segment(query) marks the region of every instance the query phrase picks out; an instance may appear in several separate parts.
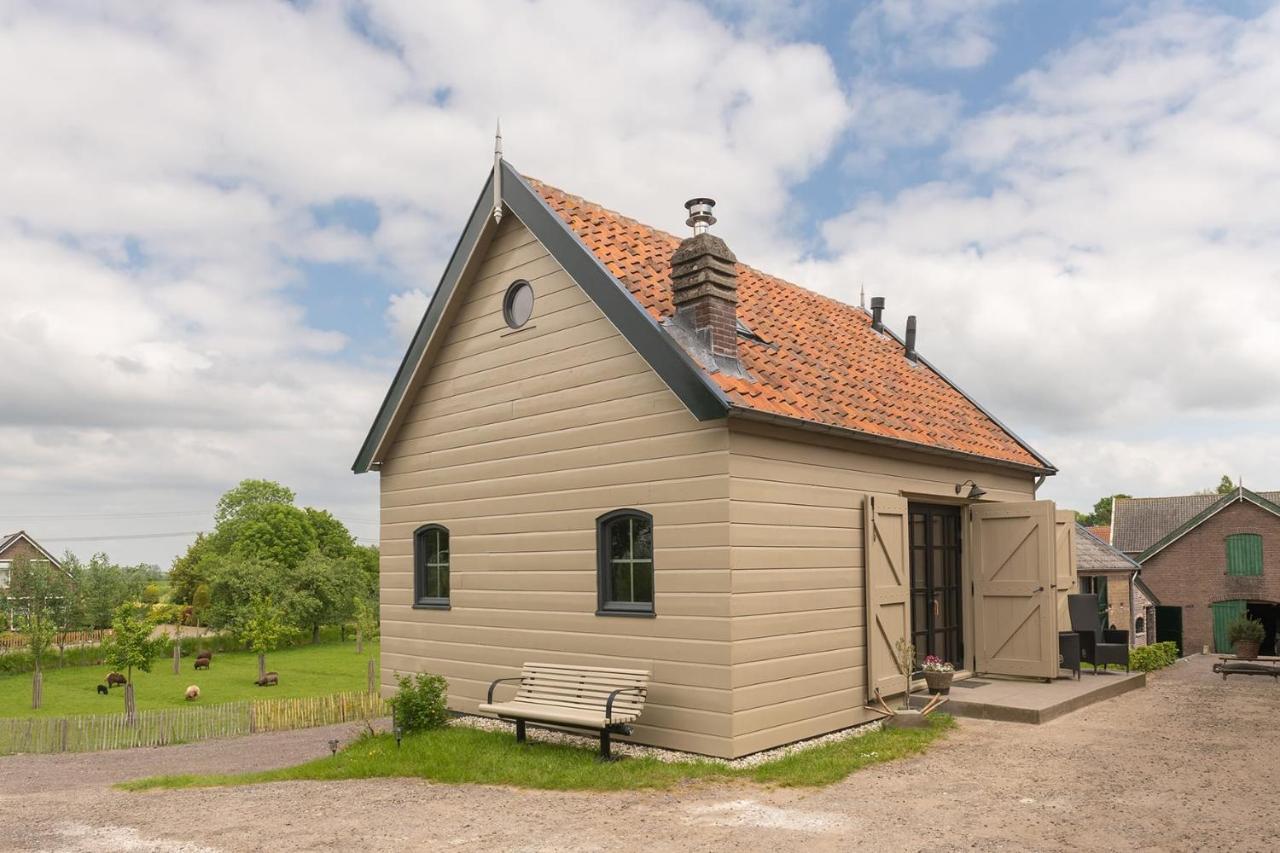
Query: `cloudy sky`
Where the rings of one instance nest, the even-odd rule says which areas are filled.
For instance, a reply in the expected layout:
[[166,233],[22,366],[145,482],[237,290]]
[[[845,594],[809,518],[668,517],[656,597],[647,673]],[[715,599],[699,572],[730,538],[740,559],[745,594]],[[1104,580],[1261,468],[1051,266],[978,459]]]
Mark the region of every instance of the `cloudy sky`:
[[674,232],[682,229],[684,199],[704,193],[718,198],[719,231],[744,261],[852,302],[861,287],[886,297],[892,326],[918,313],[921,351],[1060,466],[1041,494],[1084,510],[1102,493],[1189,493],[1229,472],[1253,486],[1280,489],[1280,9],[1264,3],[948,0],[837,2],[405,2],[0,2],[0,532],[24,527],[50,547],[166,565],[210,519],[215,497],[244,476],[267,477],[293,485],[303,502],[331,508],[362,538],[376,537],[376,478],[348,468],[490,165],[494,119],[501,115],[508,159],[520,170]]

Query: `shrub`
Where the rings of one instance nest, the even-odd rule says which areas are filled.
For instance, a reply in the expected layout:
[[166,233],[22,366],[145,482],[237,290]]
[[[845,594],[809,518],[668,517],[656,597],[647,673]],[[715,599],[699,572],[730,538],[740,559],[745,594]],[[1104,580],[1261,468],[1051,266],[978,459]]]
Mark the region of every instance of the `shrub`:
[[1149,672],[1157,670],[1173,664],[1177,659],[1177,646],[1175,642],[1168,641],[1135,648],[1130,650],[1130,667],[1138,671]]
[[1260,620],[1252,619],[1246,615],[1241,615],[1235,619],[1227,626],[1227,639],[1233,646],[1240,643],[1261,643],[1265,635],[1265,626]]
[[442,676],[420,673],[413,678],[403,674],[397,677],[398,691],[389,701],[397,724],[406,732],[412,732],[443,727],[450,718],[446,703],[447,683]]

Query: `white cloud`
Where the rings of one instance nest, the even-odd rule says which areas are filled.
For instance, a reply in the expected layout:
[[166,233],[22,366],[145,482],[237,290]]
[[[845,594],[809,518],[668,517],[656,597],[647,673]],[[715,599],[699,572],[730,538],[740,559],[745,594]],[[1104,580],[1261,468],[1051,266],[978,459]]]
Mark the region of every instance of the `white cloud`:
[[915,68],[966,69],[983,66],[996,50],[996,11],[1009,0],[873,0],[855,16],[851,31],[852,45],[865,61],[877,64],[885,63],[894,68]]
[[[416,324],[488,169],[494,118],[503,117],[508,155],[515,166],[671,228],[681,227],[685,198],[711,192],[723,202],[726,233],[763,245],[783,243],[770,224],[787,201],[787,186],[829,155],[850,114],[829,56],[817,46],[786,43],[759,27],[727,26],[695,3],[500,2],[247,4],[107,4],[87,14],[80,5],[33,2],[7,4],[0,20],[0,257],[1,352],[0,530],[27,524],[38,538],[84,535],[86,524],[37,516],[211,507],[218,493],[243,476],[272,476],[297,487],[301,497],[364,519],[374,518],[376,480],[347,471],[398,359],[372,365],[349,355],[350,341],[308,314],[312,296],[298,263],[347,263],[390,281],[386,292],[356,296],[384,300],[387,327],[397,346]],[[354,198],[378,209],[373,233],[318,219],[312,211]],[[166,560],[181,540],[103,542],[122,558]],[[154,532],[155,520],[121,519],[89,534]],[[376,536],[376,526],[361,521],[357,533]]]
[[959,178],[914,187],[889,200],[869,199],[827,225],[823,233],[840,258],[810,271],[839,295],[853,299],[859,279],[873,292],[888,292],[893,317],[920,312],[920,347],[1064,469],[1049,493],[1086,507],[1098,493],[1182,491],[1211,484],[1222,472],[1243,473],[1259,486],[1280,482],[1280,458],[1265,449],[1271,430],[1253,425],[1280,423],[1280,155],[1280,111],[1273,96],[1280,81],[1280,11],[1249,21],[1174,8],[1148,19],[1129,21],[1061,53],[1016,82],[1009,103],[960,125],[947,159]]

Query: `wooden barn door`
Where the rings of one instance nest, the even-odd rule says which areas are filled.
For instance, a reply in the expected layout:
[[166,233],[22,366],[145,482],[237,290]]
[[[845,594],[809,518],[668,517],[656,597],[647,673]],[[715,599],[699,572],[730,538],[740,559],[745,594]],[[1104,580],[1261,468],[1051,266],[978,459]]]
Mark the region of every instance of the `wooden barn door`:
[[1058,675],[1056,533],[1055,504],[1049,500],[1023,503],[996,503],[970,507],[970,564],[973,575],[975,626],[975,670],[981,673],[1050,678]]
[[1070,621],[1068,609],[1068,596],[1078,591],[1078,583],[1075,530],[1076,524],[1074,510],[1056,510],[1055,521],[1055,545],[1057,620],[1061,630],[1069,630]]
[[866,609],[866,658],[868,698],[873,698],[877,689],[883,697],[906,691],[906,675],[898,665],[895,644],[910,635],[908,535],[908,505],[905,499],[893,496],[868,495],[864,502],[865,587]]

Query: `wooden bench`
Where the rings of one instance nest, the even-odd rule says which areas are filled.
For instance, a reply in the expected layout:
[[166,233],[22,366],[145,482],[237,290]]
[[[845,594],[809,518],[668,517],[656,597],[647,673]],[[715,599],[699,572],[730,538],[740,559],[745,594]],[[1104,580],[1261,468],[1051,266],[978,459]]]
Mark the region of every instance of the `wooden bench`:
[[[530,722],[599,732],[601,759],[611,759],[610,742],[611,734],[631,734],[630,723],[636,720],[643,710],[650,675],[647,671],[526,662],[519,677],[497,679],[489,686],[487,702],[479,706],[479,710],[515,722],[517,743],[526,741],[525,723]],[[512,701],[493,702],[495,689],[500,683],[520,682]]]
[[1250,659],[1245,659],[1230,655],[1219,655],[1219,661],[1213,665],[1213,672],[1222,674],[1224,682],[1231,674],[1244,675],[1271,675],[1275,680],[1280,681],[1280,657],[1274,656],[1260,656]]

